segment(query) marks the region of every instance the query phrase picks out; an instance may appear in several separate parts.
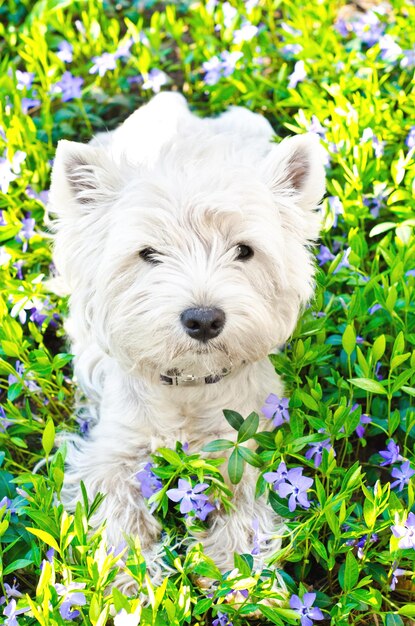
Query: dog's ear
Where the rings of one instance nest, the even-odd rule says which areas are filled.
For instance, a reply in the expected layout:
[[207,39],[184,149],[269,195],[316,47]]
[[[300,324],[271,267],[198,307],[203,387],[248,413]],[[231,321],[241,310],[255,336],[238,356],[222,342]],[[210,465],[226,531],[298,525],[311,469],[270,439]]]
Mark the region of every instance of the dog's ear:
[[[276,198],[285,209],[284,221],[296,220],[304,222],[304,227],[310,226],[309,233],[312,239],[318,233],[312,234],[312,230],[318,230],[316,216],[314,211],[324,195],[325,189],[324,150],[320,144],[318,136],[312,133],[308,133],[285,139],[280,143],[273,146],[265,161],[265,174],[266,180]],[[302,210],[301,215],[297,212],[291,216],[287,214],[290,202]]]
[[61,140],[58,144],[53,167],[50,194],[51,207],[53,212],[62,213],[68,210],[80,210],[87,211],[111,197],[117,186],[115,168],[102,148],[65,140]]

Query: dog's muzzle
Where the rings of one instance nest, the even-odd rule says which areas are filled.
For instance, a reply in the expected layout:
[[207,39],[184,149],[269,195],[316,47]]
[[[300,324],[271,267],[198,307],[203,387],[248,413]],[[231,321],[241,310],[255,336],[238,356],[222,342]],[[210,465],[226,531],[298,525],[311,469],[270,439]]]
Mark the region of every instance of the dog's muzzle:
[[203,377],[197,377],[193,375],[184,375],[178,374],[173,376],[165,375],[160,375],[160,380],[161,384],[165,385],[174,386],[194,386],[208,384],[212,384],[218,382],[231,373],[230,369],[223,368],[220,374],[216,374],[210,375]]

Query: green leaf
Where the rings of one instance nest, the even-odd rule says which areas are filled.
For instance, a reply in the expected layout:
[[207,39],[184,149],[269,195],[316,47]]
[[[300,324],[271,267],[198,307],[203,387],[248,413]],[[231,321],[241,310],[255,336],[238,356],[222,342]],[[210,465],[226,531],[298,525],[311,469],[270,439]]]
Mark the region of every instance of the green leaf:
[[195,606],[193,610],[193,614],[196,615],[200,615],[204,613],[209,610],[213,603],[213,600],[209,598],[202,598],[204,599],[198,601]]
[[376,361],[380,360],[383,355],[385,351],[386,345],[385,337],[384,335],[380,335],[374,342],[372,349],[373,360],[376,362]]
[[11,563],[4,569],[3,574],[5,576],[19,569],[23,569],[35,562],[31,559],[19,559]]
[[355,348],[356,344],[356,336],[354,328],[352,325],[347,325],[342,337],[342,345],[347,355],[350,356]]
[[238,431],[239,429],[242,425],[244,421],[243,417],[238,413],[234,411],[225,409],[223,412],[225,417],[228,422],[232,427],[233,428]]
[[6,355],[12,357],[17,357],[17,359],[20,355],[20,352],[18,347],[14,342],[4,340],[0,342],[3,350]]
[[396,614],[392,613],[389,613],[385,615],[385,626],[404,626],[404,623],[400,616]]
[[232,448],[235,444],[233,442],[223,439],[218,439],[211,442],[210,442],[202,447],[202,450],[206,452],[213,452],[220,451]]
[[44,429],[42,436],[42,446],[45,452],[45,455],[48,457],[54,445],[55,437],[55,428],[53,420],[49,419]]
[[40,539],[45,543],[56,550],[60,554],[60,550],[59,546],[53,536],[49,533],[43,530],[39,529],[26,527],[26,530],[31,533],[38,537]]
[[241,446],[237,448],[240,454],[246,462],[255,467],[260,468],[263,466],[263,462],[260,456],[248,448]]
[[343,586],[340,580],[341,587],[347,592],[353,590],[358,580],[359,576],[359,569],[357,561],[351,549],[346,556],[346,560],[344,569],[343,582]]
[[359,388],[373,393],[386,395],[388,393],[383,386],[378,382],[370,379],[362,378],[353,378],[348,381]]
[[248,440],[255,435],[259,425],[259,416],[254,411],[245,419],[243,423],[240,427],[238,431],[238,443],[242,443]]
[[205,556],[203,561],[201,561],[195,566],[193,571],[201,576],[202,576],[216,580],[221,580],[222,576],[220,571],[218,568],[210,558]]
[[398,611],[399,615],[403,615],[407,617],[415,617],[415,603],[411,604],[407,604],[400,607]]
[[172,465],[176,467],[181,466],[182,464],[182,460],[177,452],[174,451],[169,448],[158,448],[156,452]]
[[232,484],[238,484],[242,478],[244,466],[244,461],[238,449],[239,448],[235,448],[232,453],[229,459],[228,464],[228,472],[229,478]]

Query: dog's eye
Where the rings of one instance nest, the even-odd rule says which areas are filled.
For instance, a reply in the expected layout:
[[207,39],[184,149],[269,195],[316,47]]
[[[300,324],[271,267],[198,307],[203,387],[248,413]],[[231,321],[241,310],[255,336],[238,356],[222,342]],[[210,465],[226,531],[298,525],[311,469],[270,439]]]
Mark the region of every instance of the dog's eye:
[[152,264],[159,264],[161,261],[155,257],[160,254],[155,250],[152,248],[146,248],[142,250],[141,250],[139,254],[140,258],[146,262]]
[[238,260],[245,261],[249,259],[254,255],[254,251],[251,247],[244,244],[239,244],[236,249],[237,255],[236,259]]

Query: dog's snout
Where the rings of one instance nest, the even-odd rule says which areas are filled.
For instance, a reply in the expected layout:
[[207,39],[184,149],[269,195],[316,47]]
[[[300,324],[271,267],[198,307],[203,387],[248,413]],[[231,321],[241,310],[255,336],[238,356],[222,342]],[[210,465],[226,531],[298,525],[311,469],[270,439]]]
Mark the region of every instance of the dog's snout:
[[194,339],[205,342],[218,336],[223,329],[225,322],[225,315],[224,311],[218,308],[204,308],[190,308],[183,311],[180,318],[183,326],[187,334]]

